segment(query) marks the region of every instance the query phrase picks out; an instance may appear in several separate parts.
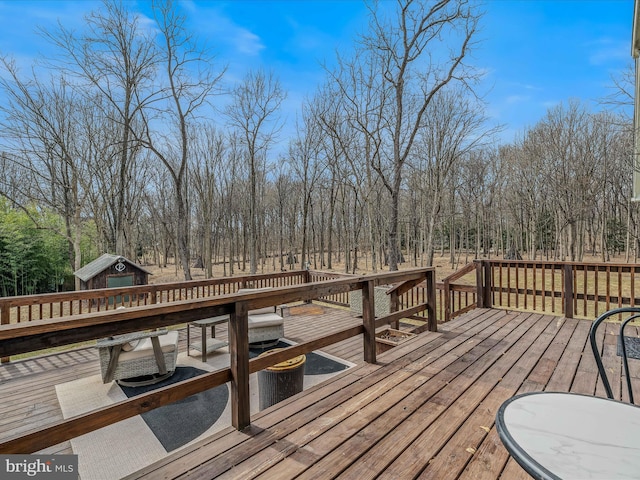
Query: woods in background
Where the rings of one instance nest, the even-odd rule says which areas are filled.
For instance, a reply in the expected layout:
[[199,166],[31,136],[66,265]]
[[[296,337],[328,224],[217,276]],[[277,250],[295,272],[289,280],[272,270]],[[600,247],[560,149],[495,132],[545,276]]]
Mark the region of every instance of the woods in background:
[[[625,94],[633,78],[624,72],[612,83],[618,93],[597,110],[572,98],[552,108],[512,144],[497,144],[498,127],[489,124],[481,97],[474,87],[480,75],[467,61],[482,17],[475,3],[463,0],[437,1],[399,0],[392,10],[372,3],[368,28],[326,73],[326,81],[301,105],[293,136],[284,139],[281,106],[287,94],[274,72],[252,71],[234,85],[223,88],[225,69],[189,33],[180,10],[171,2],[154,4],[154,30],[142,25],[136,13],[117,1],[107,1],[87,18],[87,32],[43,32],[61,55],[29,73],[19,71],[11,57],[1,57],[0,87],[8,100],[0,105],[1,194],[8,200],[4,208],[30,220],[34,230],[47,231],[61,239],[68,268],[73,271],[107,251],[135,260],[162,265],[174,258],[188,281],[194,263],[213,276],[213,263],[223,264],[225,273],[298,268],[331,269],[336,261],[347,271],[397,269],[402,262],[417,266],[431,265],[435,255],[449,255],[452,266],[479,257],[497,257],[514,251],[529,259],[582,260],[585,254],[598,254],[605,262],[611,254],[625,253],[628,261],[637,261],[640,230],[638,205],[630,203],[632,170],[632,124]],[[0,226],[0,260],[18,258],[2,240],[11,235],[10,222]]]

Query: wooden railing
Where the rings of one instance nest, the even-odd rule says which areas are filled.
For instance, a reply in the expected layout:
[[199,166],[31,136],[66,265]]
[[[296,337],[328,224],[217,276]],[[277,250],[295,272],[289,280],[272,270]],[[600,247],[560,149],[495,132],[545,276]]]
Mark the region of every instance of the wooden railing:
[[[464,267],[443,279],[442,283],[437,285],[438,291],[440,293],[439,304],[439,310],[442,321],[447,322],[460,315],[477,307],[477,287],[475,283],[476,267],[475,263],[469,263]],[[464,283],[453,283],[467,277],[472,275],[475,277]]]
[[24,296],[0,297],[0,324],[18,323],[112,310],[120,306],[132,307],[212,297],[233,293],[240,289],[249,286],[256,288],[261,287],[279,287],[309,283],[310,273],[305,270],[270,274],[229,277],[201,280],[132,286]]
[[[343,278],[353,278],[356,276],[354,275],[317,271],[309,271],[309,282],[316,282],[334,279]],[[349,291],[340,293],[329,295],[320,299],[324,302],[331,304],[343,306],[349,306],[350,302]]]
[[[477,302],[476,267],[475,263],[471,263],[435,284],[435,289],[428,289],[425,282],[415,286],[410,290],[398,296],[398,309],[405,308],[425,302],[429,293],[435,292],[436,317],[439,323],[446,322],[476,307]],[[353,278],[355,275],[310,271],[311,281],[317,281],[335,278]],[[321,299],[328,303],[344,306],[350,306],[350,293],[341,293]],[[421,312],[411,317],[417,320],[425,320],[426,312]],[[386,293],[391,297],[394,290],[390,288]],[[459,281],[465,277],[467,277],[463,283]],[[390,297],[390,302],[395,301]]]
[[[436,300],[436,316],[439,322],[446,322],[480,305],[538,311],[591,318],[614,307],[640,305],[640,298],[634,297],[636,276],[640,271],[640,265],[621,264],[498,260],[477,260],[435,284]],[[247,286],[261,286],[281,287],[340,278],[358,278],[354,275],[304,270],[297,271],[148,285],[50,294],[0,298],[0,324],[18,323],[113,310],[121,305],[129,307],[214,297],[229,294]],[[398,297],[398,307],[406,308],[425,301],[427,289],[423,283]],[[340,306],[350,306],[349,291],[328,295],[320,300]],[[419,319],[427,313],[414,316]]]
[[[266,367],[358,335],[363,333],[364,361],[372,363],[376,362],[375,328],[427,310],[428,330],[437,331],[437,322],[435,316],[435,275],[433,267],[350,278],[341,278],[292,286],[284,286],[258,292],[227,294],[215,297],[175,301],[163,304],[143,305],[125,309],[104,311],[52,319],[34,320],[30,322],[0,325],[0,356],[16,355],[44,348],[62,346],[118,334],[181,324],[186,322],[219,315],[230,315],[229,334],[230,367],[208,373],[99,409],[58,422],[44,428],[3,441],[0,445],[0,453],[32,453],[225,383],[230,382],[233,427],[240,429],[250,425],[249,389],[249,375]],[[344,294],[354,290],[362,290],[362,324],[352,327],[287,348],[270,355],[249,360],[248,337],[248,310],[302,301],[308,301]],[[391,298],[398,299],[424,281],[428,291],[427,302],[375,318],[374,288],[378,285],[395,284]]]
[[546,312],[563,315],[567,318],[579,317],[594,319],[600,314],[613,308],[640,305],[640,298],[635,295],[636,280],[640,278],[640,265],[600,263],[554,262],[499,260],[476,260],[478,299],[478,307],[489,307],[517,309]]

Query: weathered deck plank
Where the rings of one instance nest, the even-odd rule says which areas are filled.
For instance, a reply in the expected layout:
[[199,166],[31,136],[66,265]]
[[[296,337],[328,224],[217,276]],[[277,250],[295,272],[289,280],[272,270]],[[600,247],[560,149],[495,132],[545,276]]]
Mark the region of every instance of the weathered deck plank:
[[[461,422],[468,418],[486,396],[499,384],[501,389],[496,394],[499,400],[497,406],[503,401],[505,393],[509,394],[526,374],[526,366],[522,367],[515,378],[511,379],[508,374],[517,362],[531,362],[535,354],[530,356],[522,356],[528,347],[537,340],[550,321],[544,317],[540,319],[531,316],[503,340],[506,345],[491,350],[498,350],[495,361],[467,386],[447,407],[446,411],[424,430],[383,473],[383,478],[389,478],[400,473],[409,459],[419,454],[430,458],[434,457],[458,429]],[[411,479],[420,474],[426,466],[423,462],[411,462],[405,470]],[[474,420],[478,428],[491,422],[491,411],[488,418]],[[466,449],[472,447],[468,445],[458,454],[472,455]],[[443,475],[452,475],[444,471],[439,471]],[[433,402],[440,403],[436,397]],[[459,393],[454,390],[453,394]],[[432,440],[438,438],[437,442]]]
[[[438,350],[432,352],[439,360],[419,371],[415,372],[420,387],[403,395],[402,389],[393,395],[388,395],[370,406],[373,411],[383,411],[382,415],[363,426],[357,436],[353,436],[320,462],[316,463],[302,478],[320,478],[331,464],[333,468],[348,467],[340,474],[346,478],[369,478],[386,469],[391,469],[390,476],[398,475],[390,465],[395,459],[411,450],[418,440],[422,432],[415,426],[426,427],[434,420],[446,412],[448,408],[472,382],[501,355],[498,345],[502,339],[512,333],[517,325],[506,315],[496,325],[477,334],[477,338],[486,335],[486,339],[478,343],[474,341],[463,343],[457,348],[440,355]],[[409,469],[416,464],[412,459],[421,457],[422,452],[416,457],[412,451],[404,457],[411,459],[400,469]],[[355,463],[346,463],[348,458],[359,457],[359,461]]]
[[[501,378],[493,389],[481,400],[473,413],[466,417],[460,427],[437,454],[433,456],[428,469],[420,478],[438,479],[455,472],[459,475],[472,458],[494,425],[495,414],[505,397],[513,396],[527,378],[527,374],[531,374],[540,357],[547,348],[554,337],[554,328],[553,323],[549,323],[543,334],[538,337],[532,351],[533,355],[522,356],[514,363],[512,368]],[[509,359],[506,354],[502,359]]]

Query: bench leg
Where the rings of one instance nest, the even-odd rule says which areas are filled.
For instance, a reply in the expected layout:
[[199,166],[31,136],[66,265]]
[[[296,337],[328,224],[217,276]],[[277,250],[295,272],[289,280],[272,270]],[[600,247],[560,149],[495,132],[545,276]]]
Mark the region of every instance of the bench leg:
[[110,348],[110,357],[108,367],[103,379],[103,383],[107,383],[112,381],[115,371],[117,367],[120,354],[121,353],[122,345],[116,345]]
[[156,362],[158,366],[160,375],[166,375],[167,371],[164,355],[162,351],[158,337],[157,336],[151,338],[153,348]]

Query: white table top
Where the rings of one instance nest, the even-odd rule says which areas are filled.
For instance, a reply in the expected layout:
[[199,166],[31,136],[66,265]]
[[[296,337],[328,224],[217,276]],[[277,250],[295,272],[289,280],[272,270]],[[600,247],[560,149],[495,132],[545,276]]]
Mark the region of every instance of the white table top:
[[640,407],[598,397],[556,392],[536,392],[515,396],[501,405],[496,418],[496,426],[501,439],[508,451],[528,473],[536,478],[563,479],[640,479]]

